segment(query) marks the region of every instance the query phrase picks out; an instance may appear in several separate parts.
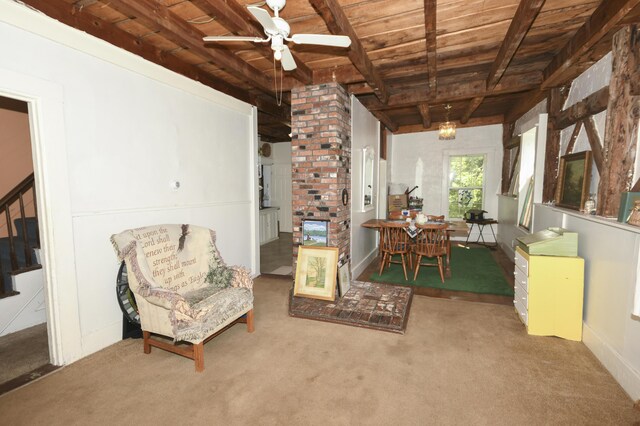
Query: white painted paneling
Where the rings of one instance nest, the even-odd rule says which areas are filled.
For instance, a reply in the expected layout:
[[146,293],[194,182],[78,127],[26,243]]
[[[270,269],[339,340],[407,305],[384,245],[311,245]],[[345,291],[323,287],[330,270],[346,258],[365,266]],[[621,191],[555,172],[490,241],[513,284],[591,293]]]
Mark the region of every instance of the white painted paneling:
[[[256,111],[251,106],[215,91],[15,3],[0,0],[0,37],[3,54],[0,64],[0,93],[12,93],[32,103],[34,115],[36,181],[45,206],[41,217],[43,225],[44,262],[51,300],[55,300],[57,308],[51,315],[56,325],[52,333],[59,347],[52,348],[55,363],[68,363],[117,341],[121,316],[115,306],[114,282],[117,264],[108,239],[111,234],[126,228],[163,222],[191,223],[211,227],[219,231],[220,251],[227,262],[255,268],[257,241],[256,171],[257,155]],[[180,188],[174,191],[169,184],[180,181]]]
[[513,197],[498,195],[498,202],[499,206],[498,211],[498,223],[497,227],[498,231],[497,235],[500,246],[511,259],[513,259],[515,255],[516,238],[525,235],[526,231],[517,226],[518,218],[518,199]]
[[0,299],[0,337],[9,334],[46,322],[46,316],[43,286],[44,282],[43,269],[38,269],[13,276],[14,287],[19,293],[18,295]]
[[272,143],[272,155],[273,159],[272,178],[272,206],[280,207],[278,213],[281,232],[292,232],[292,182],[291,178],[292,174],[292,151],[290,142]]
[[351,204],[352,208],[351,219],[351,262],[352,276],[357,277],[377,254],[377,240],[376,231],[362,227],[361,224],[370,219],[376,218],[376,212],[378,189],[374,188],[373,204],[374,208],[364,212],[354,211],[358,201],[353,198],[362,191],[354,190],[361,180],[357,177],[362,175],[362,162],[358,160],[357,152],[361,152],[366,145],[374,148],[374,172],[373,183],[378,182],[379,154],[379,123],[375,118],[356,98],[352,96],[351,108],[352,124],[351,151],[352,155],[351,168],[351,191],[352,197]]

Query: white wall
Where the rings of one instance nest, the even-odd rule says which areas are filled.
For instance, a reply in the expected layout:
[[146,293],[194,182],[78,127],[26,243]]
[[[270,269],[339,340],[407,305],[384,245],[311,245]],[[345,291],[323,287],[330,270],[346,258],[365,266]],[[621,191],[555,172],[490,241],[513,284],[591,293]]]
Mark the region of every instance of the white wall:
[[272,194],[272,206],[280,207],[278,214],[280,226],[280,232],[292,232],[292,153],[291,142],[281,142],[272,144],[273,173],[272,178],[272,186],[274,190],[274,194]]
[[549,206],[535,205],[536,219],[535,231],[552,226],[561,226],[578,234],[578,254],[585,259],[585,277],[583,342],[612,374],[634,401],[640,398],[640,321],[631,315],[638,265],[638,257],[640,245],[640,229],[608,219],[603,219]]
[[351,205],[351,268],[353,277],[357,277],[377,255],[377,240],[376,231],[362,227],[361,224],[370,219],[375,219],[377,212],[376,208],[378,200],[378,189],[373,187],[373,197],[372,208],[363,212],[357,210],[356,206],[358,202],[355,194],[362,194],[361,190],[355,188],[362,180],[358,178],[362,173],[362,164],[358,160],[362,156],[355,155],[366,146],[372,147],[374,151],[374,173],[373,182],[377,185],[378,179],[379,157],[379,121],[352,95],[351,110],[351,150],[352,154],[351,171],[351,192],[352,196]]
[[[448,189],[448,159],[449,155],[485,154],[487,159],[485,170],[485,191],[484,210],[488,211],[487,217],[498,218],[498,199],[496,194],[500,193],[502,153],[502,125],[496,125],[458,129],[455,140],[449,141],[439,140],[437,131],[394,135],[392,148],[390,182],[407,184],[410,189],[418,184],[418,188],[411,194],[423,198],[423,211],[427,214],[448,215],[447,193]],[[483,235],[488,241],[494,241],[488,228]],[[475,234],[469,237],[474,240]]]
[[[115,298],[114,285],[118,264],[109,240],[110,235],[127,228],[157,223],[188,223],[206,226],[218,230],[218,246],[227,262],[255,268],[257,255],[255,166],[257,161],[256,113],[252,107],[57,22],[10,1],[0,0],[0,43],[3,53],[0,65],[0,92],[30,101],[34,116],[34,154],[42,220],[49,313],[49,319],[53,321],[54,363],[69,363],[115,342],[121,338],[121,314]],[[171,182],[180,182],[180,189],[172,190]]]

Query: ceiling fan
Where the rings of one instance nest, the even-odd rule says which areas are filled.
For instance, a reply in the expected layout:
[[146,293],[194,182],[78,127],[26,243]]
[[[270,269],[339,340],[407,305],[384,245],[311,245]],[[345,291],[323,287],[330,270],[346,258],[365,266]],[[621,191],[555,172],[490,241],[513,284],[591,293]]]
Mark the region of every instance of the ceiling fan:
[[290,41],[299,44],[306,44],[341,47],[349,47],[351,43],[349,36],[314,34],[295,34],[289,37],[290,27],[288,23],[283,19],[279,17],[279,12],[286,5],[286,0],[266,0],[266,4],[274,11],[274,17],[271,17],[269,13],[264,9],[254,6],[246,7],[249,11],[263,27],[267,38],[236,36],[209,36],[202,38],[206,42],[231,41],[245,41],[261,43],[271,42],[271,48],[274,52],[274,59],[280,61],[284,70],[289,71],[296,68],[296,64],[289,48],[285,43]]

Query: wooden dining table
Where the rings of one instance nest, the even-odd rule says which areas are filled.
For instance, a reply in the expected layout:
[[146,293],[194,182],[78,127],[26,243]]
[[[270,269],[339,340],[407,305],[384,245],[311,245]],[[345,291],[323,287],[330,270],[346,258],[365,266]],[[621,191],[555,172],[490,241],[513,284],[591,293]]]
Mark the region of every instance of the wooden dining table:
[[[451,258],[451,236],[453,235],[466,237],[469,233],[469,226],[463,221],[457,221],[445,221],[448,226],[446,230],[447,240],[446,270],[444,274],[448,277],[451,277],[451,270],[450,266]],[[405,221],[407,228],[410,223],[403,220],[372,219],[371,219],[361,224],[362,228],[363,227],[380,231],[383,223],[389,222],[397,224]],[[426,222],[429,223],[441,223],[439,222]]]

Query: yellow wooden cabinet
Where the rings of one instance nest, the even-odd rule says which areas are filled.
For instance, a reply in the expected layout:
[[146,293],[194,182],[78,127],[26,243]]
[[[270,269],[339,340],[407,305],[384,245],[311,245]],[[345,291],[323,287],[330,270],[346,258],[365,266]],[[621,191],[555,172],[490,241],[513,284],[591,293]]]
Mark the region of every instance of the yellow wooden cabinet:
[[584,260],[579,257],[546,256],[529,255],[517,246],[515,261],[515,286],[514,305],[517,313],[531,335],[550,336],[556,336],[575,341],[581,341],[582,335],[582,324],[584,277]]

